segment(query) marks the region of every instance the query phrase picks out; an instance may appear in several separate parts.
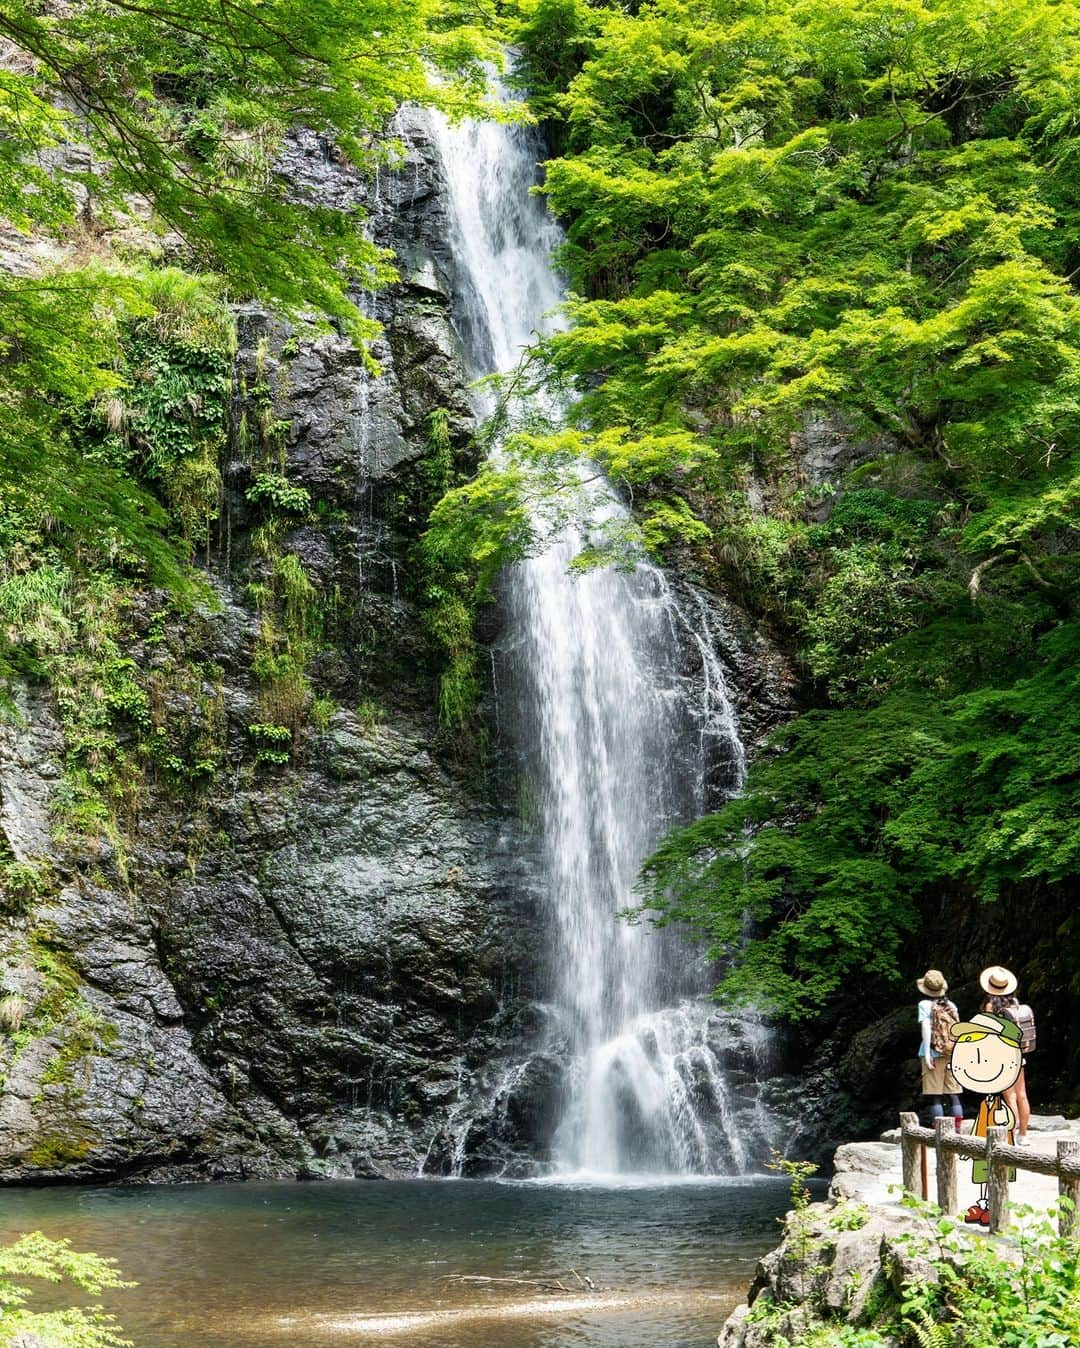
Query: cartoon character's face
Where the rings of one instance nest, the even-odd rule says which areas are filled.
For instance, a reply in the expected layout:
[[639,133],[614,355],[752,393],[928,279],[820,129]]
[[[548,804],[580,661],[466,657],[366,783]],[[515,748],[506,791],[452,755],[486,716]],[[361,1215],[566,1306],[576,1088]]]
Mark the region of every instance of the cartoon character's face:
[[963,1087],[975,1093],[986,1095],[997,1094],[1010,1088],[1018,1078],[1022,1065],[1021,1046],[1012,1044],[996,1034],[971,1032],[962,1034],[953,1046],[951,1060],[951,1073]]

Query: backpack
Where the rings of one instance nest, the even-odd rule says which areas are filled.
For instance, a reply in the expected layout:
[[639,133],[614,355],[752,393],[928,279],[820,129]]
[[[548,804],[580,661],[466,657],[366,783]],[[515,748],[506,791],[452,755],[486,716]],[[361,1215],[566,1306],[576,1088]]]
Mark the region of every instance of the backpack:
[[1005,1008],[1002,1013],[1020,1027],[1021,1035],[1021,1048],[1024,1055],[1033,1052],[1036,1047],[1036,1027],[1034,1014],[1032,1008],[1026,1004],[1019,1004],[1012,1008]]
[[950,1032],[952,1027],[959,1019],[957,1009],[954,1004],[946,999],[940,999],[933,1002],[931,1010],[931,1048],[935,1055],[951,1055],[953,1040]]

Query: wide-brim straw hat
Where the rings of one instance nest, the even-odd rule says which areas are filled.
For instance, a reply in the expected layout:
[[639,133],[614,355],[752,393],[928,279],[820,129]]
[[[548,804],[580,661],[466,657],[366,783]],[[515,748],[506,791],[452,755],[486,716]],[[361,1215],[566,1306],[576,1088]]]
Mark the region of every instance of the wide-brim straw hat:
[[982,971],[979,977],[980,986],[989,996],[1010,996],[1015,992],[1018,985],[1018,980],[1012,972],[1001,966],[990,966]]
[[929,969],[922,977],[916,980],[917,989],[927,997],[934,998],[942,996],[948,992],[948,983],[941,971],[934,969]]

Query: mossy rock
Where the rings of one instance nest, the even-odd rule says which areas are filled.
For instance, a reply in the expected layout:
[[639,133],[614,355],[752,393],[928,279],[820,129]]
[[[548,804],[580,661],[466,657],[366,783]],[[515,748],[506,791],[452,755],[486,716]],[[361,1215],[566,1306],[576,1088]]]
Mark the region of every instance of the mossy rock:
[[59,1170],[85,1160],[98,1140],[97,1134],[88,1131],[83,1133],[45,1133],[38,1138],[26,1156],[26,1160],[29,1165],[42,1170]]

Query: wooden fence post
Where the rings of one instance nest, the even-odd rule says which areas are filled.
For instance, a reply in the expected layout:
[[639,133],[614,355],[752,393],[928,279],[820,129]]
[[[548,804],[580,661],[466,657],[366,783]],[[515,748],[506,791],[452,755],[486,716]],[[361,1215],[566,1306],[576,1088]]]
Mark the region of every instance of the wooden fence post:
[[942,1117],[935,1120],[935,1141],[937,1184],[937,1202],[942,1211],[947,1214],[954,1214],[957,1206],[957,1157],[954,1151],[945,1149],[942,1144],[944,1136],[955,1136],[955,1128],[951,1117]]
[[1008,1224],[1009,1210],[1009,1195],[1008,1166],[996,1163],[995,1153],[1000,1146],[1007,1144],[1008,1128],[1000,1126],[989,1126],[987,1132],[987,1152],[988,1194],[990,1217],[990,1230],[994,1233],[1000,1232]]
[[906,1193],[917,1194],[919,1162],[918,1158],[919,1142],[905,1133],[904,1128],[918,1126],[918,1116],[913,1112],[903,1112],[900,1116],[902,1160],[902,1179],[903,1189]]
[[[1074,1206],[1071,1211],[1062,1210],[1059,1221],[1059,1229],[1062,1237],[1074,1236],[1080,1231],[1080,1179],[1062,1174],[1059,1167],[1058,1182],[1059,1198],[1069,1198]],[[1056,1148],[1058,1165],[1065,1159],[1074,1160],[1080,1158],[1080,1139],[1058,1139]]]

